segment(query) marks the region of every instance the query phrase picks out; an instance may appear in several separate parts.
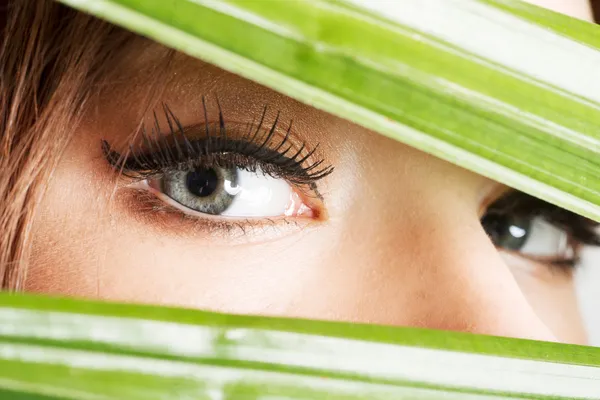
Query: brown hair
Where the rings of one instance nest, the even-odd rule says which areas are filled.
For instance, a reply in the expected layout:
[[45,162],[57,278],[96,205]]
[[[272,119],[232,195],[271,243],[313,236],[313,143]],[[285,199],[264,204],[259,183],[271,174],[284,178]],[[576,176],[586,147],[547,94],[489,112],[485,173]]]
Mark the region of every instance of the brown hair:
[[596,22],[596,23],[600,22],[600,0],[592,0],[590,1],[592,9],[593,17]]
[[49,0],[13,0],[0,3],[6,21],[0,53],[0,288],[12,290],[22,289],[29,259],[32,220],[37,206],[43,196],[44,188],[75,128],[93,91],[120,52],[134,36],[112,25]]

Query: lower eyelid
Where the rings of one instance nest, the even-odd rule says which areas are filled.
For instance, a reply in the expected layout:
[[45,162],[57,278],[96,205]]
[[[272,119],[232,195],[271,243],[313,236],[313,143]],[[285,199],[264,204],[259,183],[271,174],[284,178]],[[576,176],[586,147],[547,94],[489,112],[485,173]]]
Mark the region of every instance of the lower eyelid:
[[533,260],[522,256],[518,254],[504,251],[500,251],[500,254],[505,263],[513,273],[525,274],[539,280],[546,281],[553,281],[558,277],[571,279],[577,267],[565,266],[560,266],[538,260]]
[[115,204],[127,216],[143,226],[143,228],[150,227],[156,234],[172,236],[184,239],[202,240],[194,243],[210,242],[211,245],[220,244],[231,246],[272,242],[300,232],[312,230],[319,225],[313,220],[306,218],[289,218],[285,217],[253,219],[233,219],[203,214],[199,217],[183,214],[179,209],[172,206],[157,196],[155,191],[149,190],[147,184],[144,188],[140,182],[137,182],[119,189],[115,198]]
[[134,189],[148,191],[159,200],[165,203],[164,206],[170,206],[173,212],[178,212],[190,218],[219,221],[222,223],[240,223],[240,219],[247,224],[256,224],[263,220],[271,221],[275,222],[281,220],[287,221],[293,219],[310,219],[320,221],[324,220],[325,215],[322,204],[314,204],[317,202],[322,203],[320,198],[312,198],[299,194],[292,185],[290,200],[290,204],[284,213],[280,216],[235,217],[226,215],[213,215],[196,211],[178,203],[163,192],[160,187],[157,179],[151,180],[146,179],[132,183],[127,187]]
[[501,248],[496,248],[499,252],[521,259],[528,262],[531,262],[554,267],[563,268],[560,264],[570,264],[574,263],[576,264],[579,259],[579,247],[569,244],[564,254],[558,254],[554,256],[550,255],[546,256],[540,255],[540,256],[524,254],[522,252],[509,250]]

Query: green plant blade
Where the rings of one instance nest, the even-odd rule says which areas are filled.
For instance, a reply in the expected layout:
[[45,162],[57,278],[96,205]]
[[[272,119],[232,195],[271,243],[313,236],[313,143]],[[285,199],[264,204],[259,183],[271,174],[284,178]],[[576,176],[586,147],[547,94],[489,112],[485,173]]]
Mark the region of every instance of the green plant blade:
[[194,56],[261,83],[302,101],[357,123],[444,159],[594,219],[600,220],[600,107],[600,83],[596,72],[600,68],[599,31],[595,26],[512,0],[406,0],[402,2],[368,2],[332,0],[288,1],[231,0],[60,0],[65,3],[109,20]]
[[19,295],[1,294],[0,299],[0,398],[131,399],[384,399],[491,399],[506,398],[529,399],[597,399],[600,388],[600,349],[588,347],[407,328],[381,327],[367,325],[228,315],[188,310],[82,301]]
[[[594,76],[600,63],[598,31],[590,25],[507,0],[405,0],[397,11],[384,2],[222,0],[61,0],[66,3],[95,14],[325,110],[467,168],[600,221],[600,183],[598,179],[600,143],[600,82]],[[600,395],[600,349],[577,346],[415,329],[215,314],[196,311],[1,294],[0,299],[0,399],[360,399],[597,399]]]

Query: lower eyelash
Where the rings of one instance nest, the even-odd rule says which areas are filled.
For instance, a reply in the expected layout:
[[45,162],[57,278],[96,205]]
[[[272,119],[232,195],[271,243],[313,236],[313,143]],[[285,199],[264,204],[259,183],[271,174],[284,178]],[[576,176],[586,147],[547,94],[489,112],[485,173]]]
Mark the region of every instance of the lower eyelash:
[[314,223],[309,219],[298,221],[293,218],[280,217],[276,218],[259,218],[236,219],[210,216],[204,215],[200,217],[188,215],[177,208],[166,203],[152,192],[137,185],[121,187],[117,197],[121,206],[126,209],[137,219],[147,225],[156,227],[162,235],[166,232],[185,238],[196,235],[227,240],[227,245],[243,244],[281,237],[284,232],[292,230],[296,231]]
[[562,271],[568,270],[567,271],[573,270],[579,267],[580,265],[580,258],[577,256],[571,258],[560,260],[555,260],[549,263],[552,267],[555,267]]

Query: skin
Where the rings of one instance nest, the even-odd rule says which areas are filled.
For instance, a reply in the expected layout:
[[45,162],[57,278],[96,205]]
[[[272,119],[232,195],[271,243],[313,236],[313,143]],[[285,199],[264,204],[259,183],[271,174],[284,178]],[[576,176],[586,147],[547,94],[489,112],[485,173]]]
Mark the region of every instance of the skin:
[[[278,110],[284,123],[294,119],[294,141],[320,145],[318,155],[336,168],[334,173],[317,183],[324,200],[305,199],[321,215],[317,218],[293,218],[287,222],[257,222],[246,228],[221,229],[198,219],[184,218],[171,212],[151,211],[156,204],[115,174],[100,150],[101,139],[122,147],[141,119],[151,123],[149,114],[135,105],[143,103],[149,77],[143,65],[151,65],[166,50],[153,44],[124,61],[110,94],[100,97],[83,122],[55,172],[34,225],[34,255],[27,282],[28,291],[123,301],[165,304],[235,313],[273,315],[421,327],[544,340],[582,343],[586,340],[570,275],[553,272],[547,265],[496,249],[479,223],[485,207],[505,190],[501,185],[353,124],[297,102],[262,86],[179,54],[164,79],[169,82],[159,101],[167,103],[184,125],[203,122],[201,93],[209,99],[209,121],[218,120],[214,97],[217,93],[227,122],[250,123],[268,103],[267,121],[273,121]],[[587,1],[538,0],[538,4],[585,19],[592,19]]]

